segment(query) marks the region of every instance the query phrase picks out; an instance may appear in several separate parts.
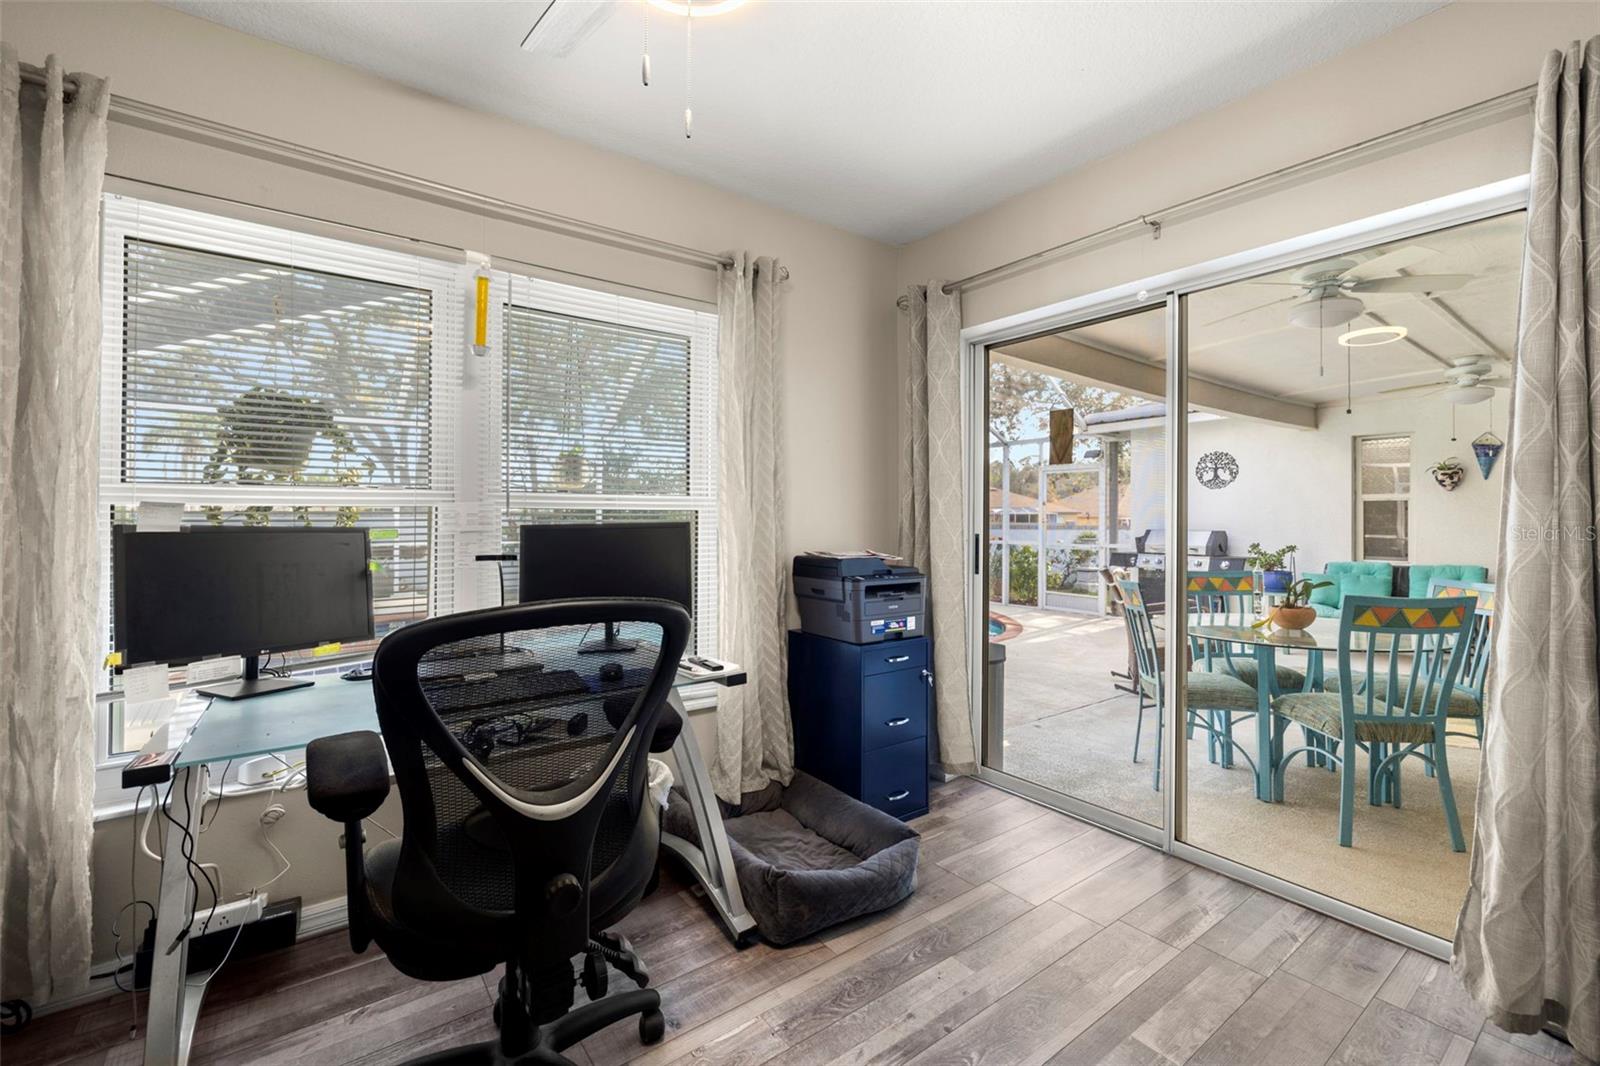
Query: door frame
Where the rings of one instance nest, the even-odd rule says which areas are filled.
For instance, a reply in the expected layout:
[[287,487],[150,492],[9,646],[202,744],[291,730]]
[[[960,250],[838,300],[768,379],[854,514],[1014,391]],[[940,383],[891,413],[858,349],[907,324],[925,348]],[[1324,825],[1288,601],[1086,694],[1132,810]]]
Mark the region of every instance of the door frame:
[[[1167,529],[1185,530],[1188,496],[1186,427],[1174,414],[1187,410],[1187,295],[1291,266],[1528,208],[1529,177],[1525,174],[963,328],[960,349],[966,467],[966,534],[976,545],[966,601],[979,607],[967,612],[969,697],[974,738],[983,736],[987,697],[987,462],[988,348],[1165,304],[1167,311]],[[1449,959],[1450,941],[1184,842],[1186,783],[1181,744],[1164,745],[1164,825],[1154,826],[984,766],[979,746],[979,779],[1438,958]],[[1164,727],[1172,737],[1183,714],[1182,657],[1172,655],[1167,662],[1169,699]],[[1180,538],[1167,537],[1167,603],[1181,602],[1180,577],[1185,560]],[[1169,640],[1176,645],[1186,640],[1183,612],[1169,614]]]

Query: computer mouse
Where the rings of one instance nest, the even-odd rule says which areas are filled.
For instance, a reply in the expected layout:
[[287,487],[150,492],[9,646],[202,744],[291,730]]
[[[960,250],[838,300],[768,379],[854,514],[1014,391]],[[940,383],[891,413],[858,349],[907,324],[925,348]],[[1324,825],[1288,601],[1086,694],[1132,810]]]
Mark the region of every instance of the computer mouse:
[[623,680],[624,670],[620,663],[612,661],[602,664],[599,673],[600,680],[607,682],[617,682]]

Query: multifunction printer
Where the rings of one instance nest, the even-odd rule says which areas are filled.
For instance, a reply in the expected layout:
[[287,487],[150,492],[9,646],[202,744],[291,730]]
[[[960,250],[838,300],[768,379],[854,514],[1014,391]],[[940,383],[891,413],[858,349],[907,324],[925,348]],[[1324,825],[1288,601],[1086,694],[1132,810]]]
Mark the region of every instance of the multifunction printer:
[[793,566],[793,584],[804,632],[859,645],[926,635],[927,623],[926,581],[917,567],[904,565],[900,559],[868,553],[819,553],[796,555]]

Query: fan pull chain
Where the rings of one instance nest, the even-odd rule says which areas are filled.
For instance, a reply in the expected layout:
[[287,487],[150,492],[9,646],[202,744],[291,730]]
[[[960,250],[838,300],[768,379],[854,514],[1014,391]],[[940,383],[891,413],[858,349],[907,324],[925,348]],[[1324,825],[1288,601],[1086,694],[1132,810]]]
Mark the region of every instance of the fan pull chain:
[[1318,302],[1319,319],[1318,336],[1319,378],[1324,377],[1325,347],[1325,305],[1320,298]]
[[685,101],[684,118],[686,139],[692,139],[692,27],[693,23],[692,0],[685,0],[685,24],[686,38],[685,73]]
[[651,68],[649,50],[649,26],[650,22],[649,5],[647,1],[642,5],[644,10],[643,39],[641,71],[642,86],[649,87]]
[[1352,350],[1348,347],[1346,348],[1347,358],[1347,398],[1346,415],[1351,414],[1353,405],[1353,365]]
[[1451,418],[1451,442],[1457,442],[1456,415],[1456,406],[1453,402],[1450,404]]

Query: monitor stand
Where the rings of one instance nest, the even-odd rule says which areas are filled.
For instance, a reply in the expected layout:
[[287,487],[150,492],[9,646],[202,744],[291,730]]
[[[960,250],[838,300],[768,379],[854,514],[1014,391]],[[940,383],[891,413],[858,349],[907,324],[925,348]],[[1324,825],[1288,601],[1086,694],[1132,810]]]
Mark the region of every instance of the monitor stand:
[[638,645],[632,642],[620,640],[617,635],[615,622],[606,622],[604,639],[595,641],[587,641],[581,644],[578,650],[580,654],[626,654],[637,650]]
[[244,659],[244,671],[241,681],[210,685],[195,689],[199,694],[225,700],[239,700],[311,686],[315,683],[311,679],[297,678],[262,677],[260,673],[258,655],[246,655]]

